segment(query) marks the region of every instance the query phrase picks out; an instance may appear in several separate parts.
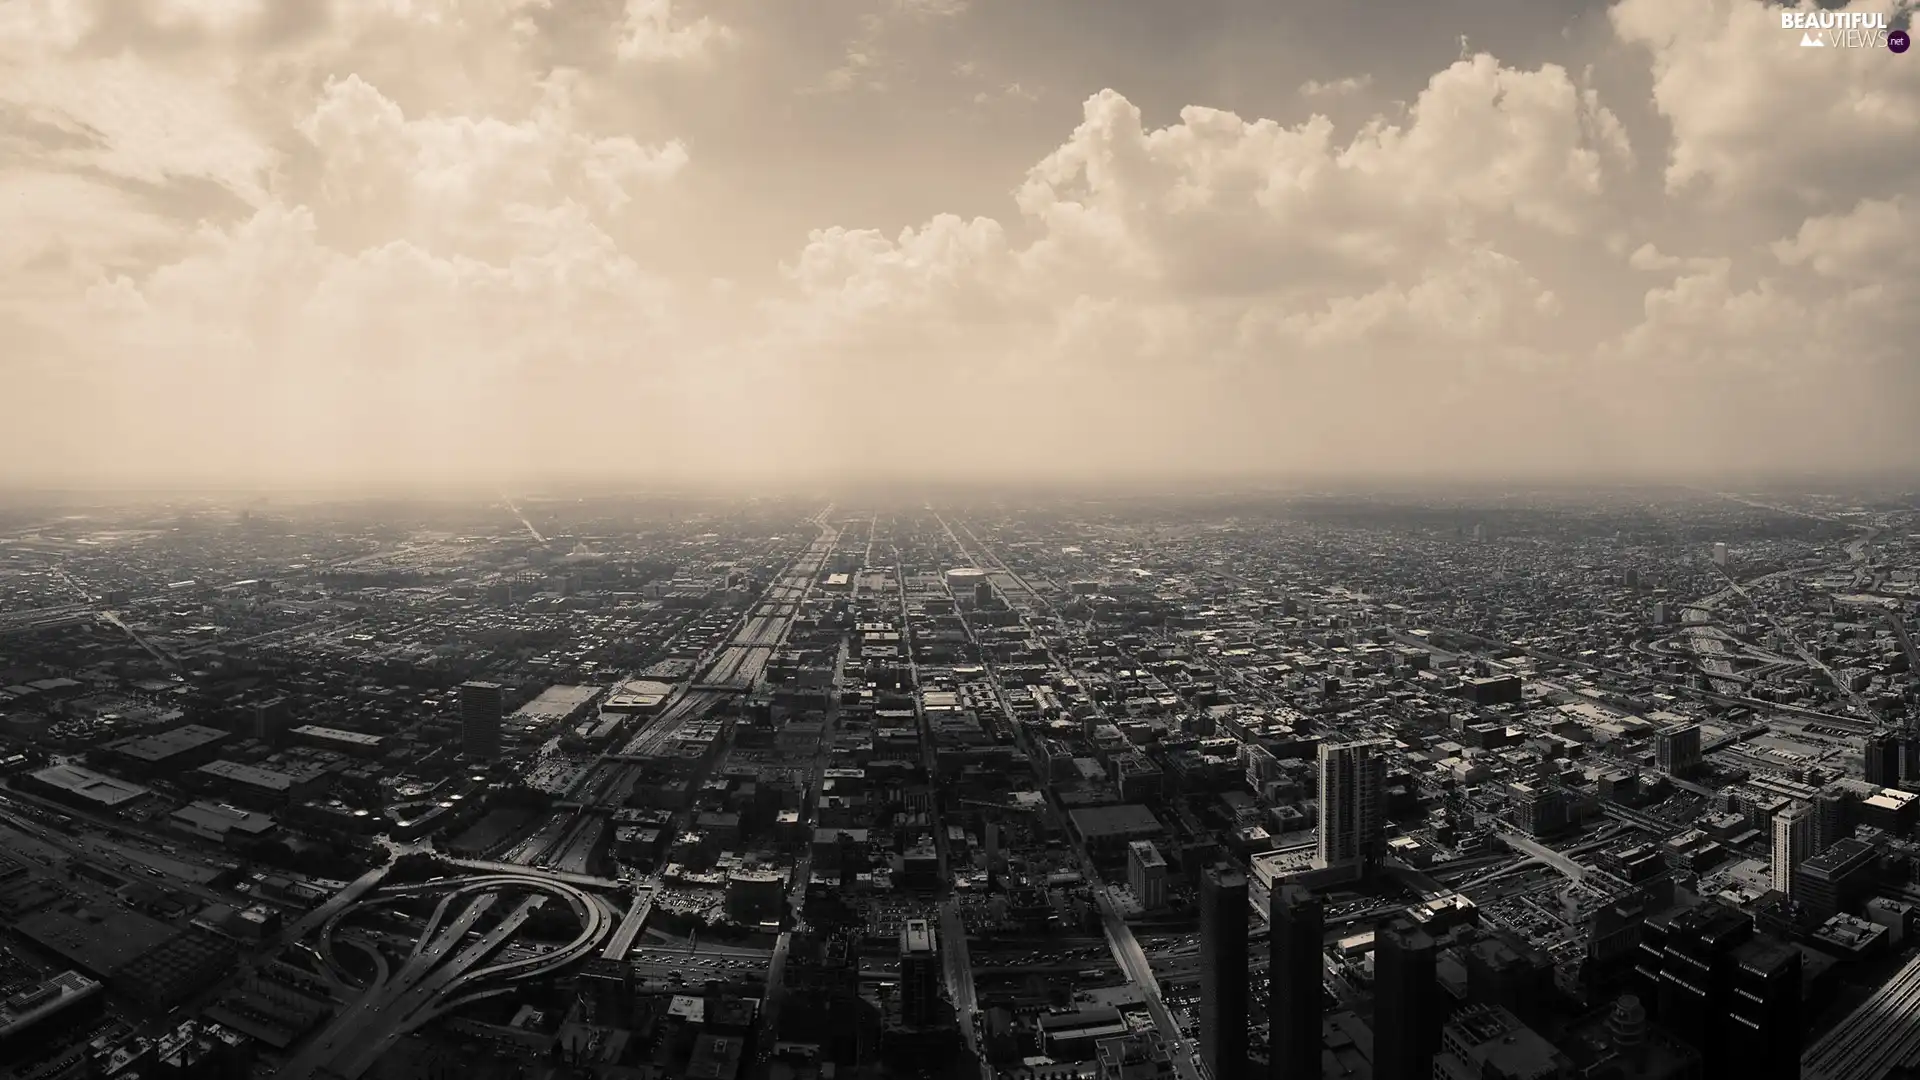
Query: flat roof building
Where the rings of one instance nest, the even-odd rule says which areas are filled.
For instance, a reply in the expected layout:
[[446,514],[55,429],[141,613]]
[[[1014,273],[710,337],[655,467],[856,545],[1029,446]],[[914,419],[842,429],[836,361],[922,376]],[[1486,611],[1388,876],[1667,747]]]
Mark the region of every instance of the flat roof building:
[[78,766],[62,764],[31,773],[29,779],[49,796],[72,803],[104,809],[114,809],[148,794],[147,788]]
[[219,746],[230,738],[228,732],[207,726],[188,724],[164,732],[119,740],[103,747],[102,758],[114,767],[131,775],[145,777],[185,771],[212,760],[217,755]]
[[1091,848],[1110,852],[1123,850],[1130,841],[1157,838],[1165,832],[1162,824],[1146,806],[1138,804],[1117,804],[1076,809],[1069,812],[1069,819],[1073,828]]
[[266,839],[277,831],[277,824],[272,817],[228,804],[205,801],[197,801],[173,811],[169,821],[175,828],[217,842],[243,844]]
[[[10,1056],[30,1040],[37,1040],[36,1028],[63,1014],[74,1014],[82,1003],[89,1003],[97,1010],[103,990],[102,983],[74,971],[67,971],[55,975],[38,984],[21,990],[0,1001],[0,1051]],[[43,1030],[65,1025],[47,1025]]]
[[357,757],[377,757],[383,753],[385,740],[382,736],[316,725],[303,725],[290,730],[290,734],[296,742]]

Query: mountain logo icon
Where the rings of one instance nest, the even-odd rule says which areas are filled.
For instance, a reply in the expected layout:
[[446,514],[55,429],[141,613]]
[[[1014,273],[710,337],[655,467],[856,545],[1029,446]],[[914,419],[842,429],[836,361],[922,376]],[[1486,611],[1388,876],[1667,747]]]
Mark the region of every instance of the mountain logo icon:
[[1803,34],[1803,38],[1800,44],[1803,47],[1824,47],[1825,43],[1820,39],[1815,37],[1809,32]]

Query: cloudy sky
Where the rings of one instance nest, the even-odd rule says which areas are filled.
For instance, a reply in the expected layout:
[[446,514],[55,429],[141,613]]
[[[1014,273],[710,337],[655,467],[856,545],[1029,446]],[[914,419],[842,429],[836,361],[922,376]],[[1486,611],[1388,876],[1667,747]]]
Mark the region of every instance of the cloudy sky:
[[1123,475],[1173,472],[1621,473],[1882,468],[1920,460],[1920,52],[1806,47],[1755,0],[191,0],[0,0],[0,446],[8,475],[31,480],[522,478],[555,475]]

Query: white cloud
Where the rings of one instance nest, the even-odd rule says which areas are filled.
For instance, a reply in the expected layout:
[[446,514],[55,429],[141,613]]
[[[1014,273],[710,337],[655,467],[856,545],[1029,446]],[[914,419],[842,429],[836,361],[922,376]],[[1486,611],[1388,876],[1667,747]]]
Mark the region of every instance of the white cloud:
[[[727,257],[742,201],[831,188],[851,199],[894,186],[885,156],[802,145],[786,100],[697,131],[618,121],[674,112],[616,106],[667,94],[670,60],[715,57],[702,90],[725,90],[727,29],[662,4],[629,3],[619,23],[625,67],[589,34],[603,67],[568,68],[540,3],[398,0],[341,10],[327,29],[260,56],[246,51],[248,11],[199,0],[185,17],[217,30],[192,58],[80,50],[92,16],[43,0],[0,10],[0,50],[41,49],[0,76],[0,145],[22,147],[22,167],[0,175],[0,334],[22,346],[1,363],[36,407],[0,435],[0,449],[78,471],[509,474],[551,468],[1084,470],[1192,466],[1458,469],[1876,464],[1919,449],[1920,382],[1911,357],[1920,287],[1912,236],[1920,161],[1900,133],[1918,67],[1796,53],[1756,0],[1620,1],[1611,22],[1672,135],[1650,191],[1634,158],[1660,145],[1619,117],[1640,115],[1554,63],[1521,69],[1475,54],[1434,73],[1408,107],[1351,128],[1321,115],[1290,125],[1192,104],[1158,127],[1121,88],[1089,96],[1077,124],[1019,174],[982,175],[968,213],[871,214],[820,222],[777,268]],[[968,67],[959,6],[883,0],[845,41],[829,36],[847,89],[919,70],[956,74],[990,95],[1036,85],[1026,70]],[[973,168],[954,130],[930,121],[892,152]],[[1804,141],[1776,123],[1787,84],[1815,119]],[[1370,74],[1300,91],[1309,98],[1351,95]],[[854,96],[805,103],[871,118]],[[203,210],[196,185],[226,193],[221,213]],[[471,64],[443,61],[432,43],[460,44]],[[927,40],[887,36],[902,21],[924,24]]]
[[640,62],[668,62],[707,59],[713,49],[733,41],[733,30],[706,16],[685,20],[676,17],[673,0],[626,0],[622,25],[616,51],[620,59]]
[[[1893,193],[1883,186],[1891,178],[1910,179],[1920,168],[1920,66],[1889,55],[1884,49],[1800,48],[1800,33],[1780,28],[1777,7],[1752,0],[1701,0],[1682,4],[1661,0],[1621,0],[1610,13],[1621,39],[1647,47],[1653,56],[1654,104],[1672,126],[1671,156],[1665,173],[1669,187],[1679,193],[1697,185],[1734,198],[1777,197],[1805,206]],[[1891,12],[1892,0],[1857,0],[1843,10]]]
[[1370,88],[1373,83],[1373,77],[1369,73],[1327,81],[1309,80],[1300,86],[1298,92],[1303,96],[1310,98],[1335,98],[1353,95]]

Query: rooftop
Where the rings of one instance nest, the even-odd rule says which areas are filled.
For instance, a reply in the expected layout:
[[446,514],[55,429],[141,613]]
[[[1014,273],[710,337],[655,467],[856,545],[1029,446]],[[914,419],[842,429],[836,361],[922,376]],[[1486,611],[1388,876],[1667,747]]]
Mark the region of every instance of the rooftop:
[[1138,804],[1117,804],[1072,810],[1069,815],[1074,826],[1082,836],[1091,839],[1098,837],[1124,837],[1161,832],[1161,823],[1146,806]]
[[108,749],[123,757],[154,763],[164,762],[171,757],[228,739],[228,733],[211,727],[190,724],[161,733],[124,739],[110,745]]
[[315,725],[304,725],[293,729],[291,734],[329,741],[351,743],[364,746],[379,746],[385,739],[381,736]]
[[138,798],[148,793],[146,788],[77,766],[69,765],[57,765],[33,773],[33,778],[43,784],[105,806],[116,806]]

